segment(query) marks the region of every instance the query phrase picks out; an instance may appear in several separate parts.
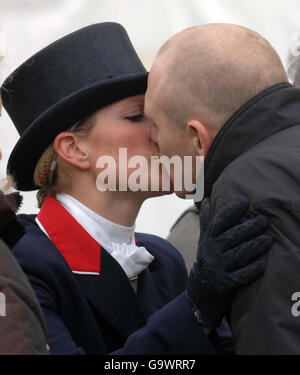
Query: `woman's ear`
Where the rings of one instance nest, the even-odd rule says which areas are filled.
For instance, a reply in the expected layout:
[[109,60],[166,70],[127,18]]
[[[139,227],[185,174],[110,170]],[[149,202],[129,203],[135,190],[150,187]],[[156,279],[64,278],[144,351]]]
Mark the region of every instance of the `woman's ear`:
[[70,132],[63,132],[58,134],[55,139],[53,145],[55,152],[64,160],[70,164],[82,170],[86,170],[90,167],[90,163],[86,152],[77,134]]
[[193,146],[199,156],[204,156],[205,158],[208,152],[208,151],[213,139],[213,137],[208,128],[203,125],[204,124],[196,120],[190,120],[187,125],[187,129],[191,138]]

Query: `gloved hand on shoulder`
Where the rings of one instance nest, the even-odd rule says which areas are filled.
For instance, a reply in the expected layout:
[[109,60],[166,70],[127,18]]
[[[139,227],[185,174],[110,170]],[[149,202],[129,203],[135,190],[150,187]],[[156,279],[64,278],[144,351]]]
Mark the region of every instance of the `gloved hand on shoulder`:
[[240,197],[229,204],[210,221],[210,203],[207,197],[201,203],[200,219],[201,233],[197,253],[197,258],[191,270],[186,287],[186,291],[188,298],[201,313],[202,326],[209,328],[214,328],[219,326],[223,318],[229,311],[233,297],[239,288],[253,281],[263,275],[266,265],[266,259],[261,258],[271,247],[273,240],[271,236],[263,234],[269,226],[269,220],[262,214],[241,224],[237,223],[246,213],[249,202],[246,197]]

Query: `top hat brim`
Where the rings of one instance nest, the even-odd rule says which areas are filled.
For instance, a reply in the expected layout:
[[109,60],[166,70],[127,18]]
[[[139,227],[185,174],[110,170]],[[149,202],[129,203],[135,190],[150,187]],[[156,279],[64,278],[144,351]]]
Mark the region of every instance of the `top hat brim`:
[[96,82],[79,90],[64,98],[41,114],[28,128],[22,135],[15,146],[9,158],[7,166],[7,173],[11,175],[16,184],[16,189],[23,191],[29,191],[38,189],[34,182],[34,171],[39,159],[48,146],[52,143],[57,135],[98,109],[112,103],[130,96],[142,94],[146,93],[148,72],[136,73],[125,76],[108,79],[104,81]]

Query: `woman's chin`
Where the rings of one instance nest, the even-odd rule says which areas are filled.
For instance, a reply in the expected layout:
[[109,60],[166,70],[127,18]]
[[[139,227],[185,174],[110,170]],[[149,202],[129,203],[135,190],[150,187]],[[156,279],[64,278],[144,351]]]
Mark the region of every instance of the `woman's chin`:
[[155,191],[139,192],[139,193],[143,195],[144,200],[151,198],[153,198],[163,196],[170,195],[174,193],[173,191],[165,191],[159,190],[161,191]]
[[175,191],[175,193],[177,196],[178,197],[182,199],[192,199],[193,197],[193,193],[185,191]]

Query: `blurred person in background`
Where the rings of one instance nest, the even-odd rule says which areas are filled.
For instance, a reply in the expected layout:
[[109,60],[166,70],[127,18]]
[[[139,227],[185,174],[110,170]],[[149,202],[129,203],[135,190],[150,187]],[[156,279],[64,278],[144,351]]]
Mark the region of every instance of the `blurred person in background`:
[[[197,250],[197,277],[189,281],[189,293],[185,289],[188,278],[182,257],[174,247],[159,237],[134,232],[135,219],[145,199],[163,194],[161,190],[157,191],[145,190],[131,191],[126,177],[126,191],[119,188],[121,173],[133,171],[119,157],[119,149],[126,148],[128,157],[142,155],[147,161],[158,152],[157,145],[150,140],[152,122],[143,114],[147,74],[122,26],[115,23],[101,23],[83,28],[60,39],[39,52],[19,67],[5,81],[1,89],[4,106],[21,136],[9,158],[8,167],[19,190],[38,190],[38,198],[41,208],[38,215],[19,215],[20,220],[26,227],[26,233],[13,249],[15,256],[28,277],[43,309],[47,325],[51,354],[215,354],[230,351],[230,334],[222,319],[229,309],[232,297],[240,287],[254,280],[264,272],[265,261],[256,259],[270,248],[273,239],[264,234],[269,221],[262,215],[241,224],[237,223],[247,210],[247,198],[239,198],[219,213],[213,221],[209,222],[209,200],[202,211],[203,235]],[[98,162],[99,156],[111,156],[117,165],[117,187],[102,191],[98,184],[99,172],[106,168]]]
[[178,218],[171,228],[167,240],[182,254],[188,273],[190,271],[194,263],[197,252],[199,237],[200,233],[199,212],[194,205],[185,210]]
[[[18,192],[8,193],[12,185],[10,177],[0,180],[1,185],[0,190],[0,286],[1,298],[0,335],[1,339],[0,344],[0,355],[7,354],[23,355],[36,354],[48,354],[46,342],[46,328],[45,323],[40,306],[29,282],[12,254],[10,249],[15,245],[25,232],[23,225],[19,223],[15,214],[22,202],[22,198]],[[0,55],[0,75],[1,73],[1,60],[5,57]],[[0,96],[0,112],[2,107],[2,102]],[[0,161],[2,156],[0,149]],[[0,46],[1,51],[4,46]]]
[[300,87],[300,32],[299,32],[294,35],[293,40],[288,56],[287,67],[287,73],[291,83],[293,83],[296,87]]

